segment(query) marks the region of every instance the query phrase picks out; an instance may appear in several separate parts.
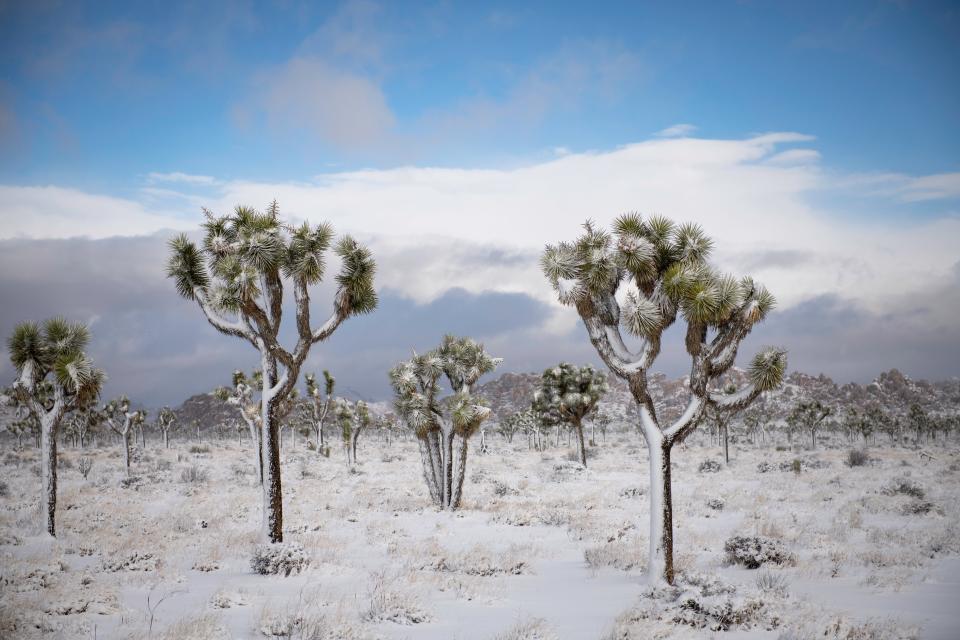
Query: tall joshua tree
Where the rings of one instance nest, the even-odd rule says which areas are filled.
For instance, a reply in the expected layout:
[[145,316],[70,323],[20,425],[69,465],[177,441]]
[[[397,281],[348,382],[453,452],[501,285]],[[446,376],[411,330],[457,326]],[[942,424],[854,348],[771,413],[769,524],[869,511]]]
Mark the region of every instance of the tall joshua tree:
[[[375,265],[369,250],[350,237],[342,236],[333,249],[342,261],[331,315],[320,327],[311,325],[310,286],[319,283],[324,276],[326,255],[334,236],[330,224],[289,226],[280,219],[276,201],[262,213],[246,207],[237,207],[231,215],[217,216],[206,210],[205,237],[200,248],[182,234],[170,241],[171,254],[167,271],[182,296],[197,303],[209,322],[222,333],[245,340],[260,352],[262,377],[260,400],[260,450],[263,472],[263,537],[271,542],[281,542],[283,530],[279,440],[279,410],[296,385],[301,368],[313,344],[326,340],[348,318],[373,311],[378,301],[373,284]],[[297,342],[291,351],[279,344],[285,285],[293,288]]]
[[[781,384],[787,357],[783,349],[767,348],[754,357],[749,369],[750,383],[734,394],[724,395],[712,386],[733,365],[741,342],[757,322],[762,320],[775,303],[772,294],[749,278],[738,279],[715,272],[706,261],[713,243],[696,224],[678,225],[660,216],[643,219],[635,213],[618,217],[611,234],[588,221],[579,239],[546,247],[541,259],[541,267],[563,303],[575,307],[587,329],[590,341],[612,373],[626,381],[638,407],[639,426],[649,453],[651,514],[648,570],[651,583],[674,583],[671,472],[670,458],[673,445],[685,439],[702,421],[709,406],[733,413],[746,407],[762,393]],[[680,319],[686,323],[685,346],[691,360],[688,405],[673,423],[662,423],[648,386],[648,373],[659,354],[664,331]],[[623,330],[639,339],[636,348],[628,348],[623,336]]]
[[[415,353],[411,359],[400,363],[390,371],[390,379],[395,395],[395,407],[399,416],[414,433],[419,443],[424,475],[432,500],[442,508],[451,510],[459,508],[465,474],[469,438],[477,431],[481,422],[489,417],[491,411],[472,396],[472,386],[485,374],[493,371],[503,359],[490,357],[482,345],[471,339],[446,335],[439,347],[421,355]],[[453,393],[449,397],[441,399],[441,377],[446,377]],[[454,439],[459,439],[456,477],[454,475]]]
[[[57,494],[57,431],[65,415],[70,411],[87,407],[96,402],[106,377],[104,373],[95,367],[85,353],[89,340],[89,332],[86,326],[69,322],[59,317],[48,320],[41,325],[28,322],[17,325],[8,341],[9,355],[18,375],[13,387],[14,393],[40,423],[41,453],[41,506],[44,529],[51,536],[56,536],[55,517]],[[51,393],[41,393],[41,387],[48,387]]]
[[306,390],[312,413],[311,417],[316,434],[317,448],[318,454],[322,454],[324,446],[324,425],[330,409],[335,387],[335,379],[328,370],[323,370],[324,384],[322,392],[315,375],[311,373],[305,374]]
[[544,371],[541,377],[540,387],[534,394],[533,409],[543,416],[550,416],[566,424],[576,432],[577,452],[581,465],[586,466],[586,453],[583,432],[583,420],[591,412],[608,389],[606,376],[590,366],[577,367],[568,363],[562,363]]

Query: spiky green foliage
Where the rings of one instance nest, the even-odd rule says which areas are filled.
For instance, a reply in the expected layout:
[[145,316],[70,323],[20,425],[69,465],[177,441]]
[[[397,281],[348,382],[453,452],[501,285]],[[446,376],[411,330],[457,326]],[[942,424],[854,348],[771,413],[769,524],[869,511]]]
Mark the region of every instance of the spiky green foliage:
[[785,374],[787,363],[786,351],[781,348],[767,347],[754,356],[748,369],[748,375],[753,385],[761,391],[773,390],[781,385]]
[[546,424],[581,422],[593,410],[608,390],[607,376],[588,365],[578,367],[568,363],[561,363],[545,370],[541,376],[540,385],[534,395],[532,408]]

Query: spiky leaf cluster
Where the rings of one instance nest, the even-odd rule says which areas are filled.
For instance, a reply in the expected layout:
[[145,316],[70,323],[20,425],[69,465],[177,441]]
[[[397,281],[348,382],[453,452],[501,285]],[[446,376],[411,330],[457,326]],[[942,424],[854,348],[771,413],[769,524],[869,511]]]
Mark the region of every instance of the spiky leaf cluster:
[[596,407],[599,401],[608,390],[608,385],[606,376],[589,365],[578,367],[568,363],[561,363],[556,366],[545,370],[541,376],[540,387],[535,393],[532,408],[546,424],[567,423],[580,421]]
[[[389,373],[390,381],[394,391],[394,405],[398,415],[420,438],[439,427],[445,408],[449,409],[454,427],[460,433],[470,435],[489,414],[489,410],[470,394],[470,389],[484,374],[492,372],[503,359],[491,357],[481,344],[469,338],[463,338],[446,335],[437,348],[423,354],[414,354],[411,359],[398,364]],[[449,403],[440,402],[440,381],[444,376],[455,394]]]
[[353,403],[344,398],[337,398],[334,402],[334,415],[337,422],[341,428],[342,437],[345,442],[349,442],[352,434],[357,430],[369,427],[373,421],[368,405],[363,400],[359,400]]

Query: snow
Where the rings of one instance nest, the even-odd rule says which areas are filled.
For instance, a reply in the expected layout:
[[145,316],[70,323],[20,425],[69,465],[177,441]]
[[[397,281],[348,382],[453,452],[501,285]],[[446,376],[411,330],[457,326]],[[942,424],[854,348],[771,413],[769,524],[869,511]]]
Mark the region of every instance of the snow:
[[[646,562],[651,491],[645,442],[624,424],[601,445],[590,447],[588,470],[567,461],[567,447],[528,450],[525,437],[508,444],[489,433],[487,455],[471,452],[460,512],[433,509],[424,484],[416,441],[411,437],[387,446],[373,429],[360,440],[355,473],[333,458],[288,443],[282,454],[285,541],[302,545],[312,558],[305,572],[287,577],[256,575],[249,566],[253,548],[260,541],[261,495],[252,466],[251,444],[230,438],[208,442],[209,452],[190,452],[190,443],[177,438],[166,451],[156,437],[134,459],[133,474],[143,480],[123,489],[124,468],[119,446],[61,450],[56,540],[39,534],[37,449],[7,450],[1,470],[10,490],[0,500],[0,637],[94,637],[104,639],[148,636],[147,600],[172,594],[155,609],[154,636],[207,614],[228,638],[262,638],[265,622],[297,613],[339,619],[358,638],[488,640],[523,620],[542,618],[558,639],[599,638],[626,621],[647,587]],[[922,638],[951,638],[960,624],[960,473],[960,451],[955,443],[942,444],[934,460],[924,463],[913,450],[895,447],[871,448],[872,465],[850,469],[843,464],[846,446],[809,451],[731,444],[731,464],[714,473],[697,473],[699,463],[722,454],[699,431],[672,450],[675,561],[678,571],[711,574],[741,590],[754,589],[758,571],[724,565],[723,543],[732,535],[761,535],[779,540],[797,557],[796,565],[768,567],[787,581],[787,595],[763,595],[767,607],[782,619],[778,628],[735,628],[716,637],[775,638],[786,628],[823,629],[833,620],[848,626],[872,622],[891,628],[917,628]],[[426,614],[428,621],[411,624],[364,618],[376,589],[390,590],[393,606]],[[926,515],[904,515],[912,497],[880,492],[894,476],[907,476],[923,489],[935,509]],[[710,637],[710,632],[673,625],[663,637]],[[796,458],[822,462],[797,474],[777,469]],[[195,464],[209,475],[207,482],[184,482],[180,472]],[[70,464],[83,455],[95,460],[88,481]],[[584,559],[590,550],[604,550],[592,563]],[[707,504],[716,498],[725,504],[719,512]],[[760,474],[759,463],[769,462],[775,469]]]

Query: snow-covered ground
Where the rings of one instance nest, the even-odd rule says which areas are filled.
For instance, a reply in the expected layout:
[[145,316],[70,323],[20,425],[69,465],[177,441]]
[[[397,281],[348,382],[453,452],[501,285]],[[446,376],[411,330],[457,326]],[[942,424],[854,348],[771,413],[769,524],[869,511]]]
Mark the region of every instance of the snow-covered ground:
[[[876,447],[867,466],[846,466],[846,448],[793,452],[734,445],[730,466],[723,465],[718,448],[694,443],[674,449],[675,551],[682,590],[650,593],[643,573],[647,547],[646,453],[636,434],[622,433],[591,449],[588,471],[568,461],[566,447],[532,452],[520,437],[512,445],[489,437],[490,453],[470,456],[462,511],[439,512],[429,505],[415,442],[384,443],[372,435],[361,441],[356,472],[350,474],[339,451],[326,459],[296,443],[283,450],[285,541],[301,544],[312,561],[305,571],[288,577],[255,575],[249,567],[260,525],[260,495],[247,442],[174,443],[167,451],[150,442],[127,481],[118,447],[62,451],[57,540],[37,535],[39,478],[37,450],[8,451],[1,461],[6,493],[0,500],[0,637],[131,638],[323,638],[458,639],[711,637],[768,638],[960,638],[960,453],[955,445],[929,450],[936,458],[924,462],[915,450]],[[758,535],[780,542],[791,557],[785,564],[751,569],[725,564],[724,543],[733,535]],[[84,455],[94,460],[86,481],[76,466]],[[721,461],[719,472],[698,471],[708,457]],[[804,461],[800,472],[785,470],[796,457]]]

